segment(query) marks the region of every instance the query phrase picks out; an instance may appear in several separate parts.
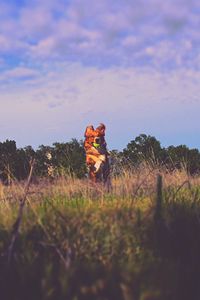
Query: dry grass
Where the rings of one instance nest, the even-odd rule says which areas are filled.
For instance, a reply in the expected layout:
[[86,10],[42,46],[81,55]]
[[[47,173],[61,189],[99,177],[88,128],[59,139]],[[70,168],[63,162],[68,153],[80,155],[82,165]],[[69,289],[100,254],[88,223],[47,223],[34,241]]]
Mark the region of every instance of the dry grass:
[[[112,190],[108,192],[102,184],[93,184],[87,180],[81,180],[70,177],[60,177],[51,182],[46,179],[41,180],[36,184],[31,184],[28,195],[19,236],[13,254],[13,267],[12,272],[16,272],[11,283],[6,279],[1,282],[9,282],[8,289],[17,282],[24,288],[23,295],[26,299],[56,299],[59,292],[66,299],[134,299],[139,300],[146,299],[191,299],[185,291],[186,298],[181,293],[183,280],[174,284],[177,279],[176,274],[189,273],[195,278],[199,278],[200,266],[193,271],[196,266],[196,261],[193,257],[197,258],[200,250],[200,240],[199,235],[200,191],[198,187],[200,183],[200,177],[190,178],[184,170],[177,170],[172,173],[163,168],[153,168],[147,165],[142,165],[137,169],[121,170],[121,175],[112,179]],[[10,186],[0,185],[0,261],[2,268],[0,272],[0,277],[4,278],[5,262],[5,255],[10,239],[11,228],[17,217],[19,202],[23,195],[26,183],[15,182]],[[155,221],[156,193],[156,183],[158,174],[162,174],[163,184],[163,202],[161,219]],[[191,255],[185,257],[184,248],[190,249]],[[29,285],[33,294],[31,298],[25,287]],[[186,268],[179,267],[178,263],[187,261]],[[32,282],[37,282],[38,290],[32,286]],[[21,291],[17,289],[12,290],[20,295]],[[187,288],[190,294],[194,290]],[[102,283],[100,288],[98,282]],[[91,278],[86,282],[87,277]]]
[[[120,199],[131,199],[140,195],[151,196],[155,191],[157,174],[161,174],[163,179],[164,188],[181,186],[184,182],[188,182],[192,185],[195,186],[200,184],[200,177],[190,177],[185,170],[176,170],[170,173],[167,169],[153,168],[147,165],[141,165],[140,168],[127,170],[123,169],[121,171],[121,175],[114,178],[112,178],[112,188],[109,194]],[[28,197],[36,201],[40,200],[45,196],[49,196],[53,197],[62,196],[67,199],[80,198],[91,200],[104,196],[108,193],[102,184],[92,184],[89,180],[78,179],[71,177],[59,177],[53,182],[46,179],[42,179],[36,184],[31,185]],[[22,195],[25,183],[20,183],[16,182],[9,186],[0,185],[0,199],[1,203],[6,201],[7,202],[12,203],[19,199]]]
[[[82,206],[86,209],[93,206],[107,207],[111,206],[114,208],[124,206],[131,207],[136,210],[148,211],[155,207],[156,182],[158,174],[161,174],[163,179],[163,187],[168,193],[168,199],[174,199],[177,194],[181,192],[182,189],[186,188],[188,194],[188,187],[197,187],[200,183],[200,177],[189,177],[187,173],[183,170],[177,170],[173,172],[169,172],[163,168],[153,168],[143,163],[138,169],[121,170],[121,175],[116,177],[112,178],[112,189],[108,192],[102,184],[92,184],[88,179],[82,180],[71,177],[60,177],[52,181],[45,179],[40,179],[37,184],[31,184],[29,190],[27,201],[30,208],[37,214],[37,208],[46,201],[50,202],[55,208],[61,202],[70,205],[76,201],[76,204]],[[12,225],[16,216],[18,204],[23,195],[26,183],[15,182],[10,186],[5,186],[0,183],[0,195],[1,221],[10,228]]]

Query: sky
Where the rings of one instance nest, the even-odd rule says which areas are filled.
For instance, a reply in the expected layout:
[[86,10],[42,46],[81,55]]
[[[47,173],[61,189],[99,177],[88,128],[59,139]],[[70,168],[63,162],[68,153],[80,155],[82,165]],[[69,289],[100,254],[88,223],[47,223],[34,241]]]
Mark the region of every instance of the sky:
[[132,140],[141,133],[154,136],[160,141],[162,146],[185,144],[191,148],[200,148],[200,29],[200,2],[196,0],[80,0],[0,0],[0,105],[1,109],[0,128],[0,140],[14,139],[19,147],[31,145],[35,148],[42,144],[51,145],[55,142],[67,142],[74,138],[79,140],[84,138],[85,127],[90,124],[96,126],[103,121],[107,128],[106,137],[109,149],[123,149]]

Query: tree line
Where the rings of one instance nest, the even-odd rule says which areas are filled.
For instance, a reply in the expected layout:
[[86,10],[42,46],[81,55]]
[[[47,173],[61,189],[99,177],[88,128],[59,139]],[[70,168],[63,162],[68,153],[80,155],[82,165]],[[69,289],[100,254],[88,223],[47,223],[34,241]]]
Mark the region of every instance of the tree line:
[[[83,142],[73,138],[71,141],[64,143],[55,143],[51,146],[41,145],[36,151],[30,146],[22,148],[17,148],[15,140],[7,140],[0,143],[0,180],[4,183],[8,184],[15,180],[23,180],[27,178],[29,172],[31,159],[35,158],[35,163],[34,174],[35,178],[50,176],[71,175],[75,176],[79,178],[83,178],[87,176],[87,171],[85,163],[85,153],[83,145]],[[161,147],[161,143],[154,137],[146,134],[141,134],[127,144],[126,148],[121,151],[115,150],[110,151],[111,163],[116,175],[120,172],[119,165],[125,167],[136,167],[144,161],[154,166],[157,165],[164,166],[170,170],[185,168],[189,174],[194,175],[200,173],[200,153],[198,149],[189,149],[186,145],[172,146],[166,147],[168,148]],[[52,170],[51,174],[48,173]]]

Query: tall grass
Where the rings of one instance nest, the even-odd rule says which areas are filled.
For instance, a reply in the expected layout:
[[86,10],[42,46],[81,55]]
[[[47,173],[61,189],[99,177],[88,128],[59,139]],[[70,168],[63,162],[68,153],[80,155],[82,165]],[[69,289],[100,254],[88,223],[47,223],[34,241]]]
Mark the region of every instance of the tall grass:
[[[12,227],[17,217],[19,202],[24,192],[25,183],[15,183],[10,186],[0,186],[0,288],[2,299],[136,299],[141,300],[170,299],[198,299],[200,295],[199,283],[200,273],[200,263],[199,259],[200,247],[200,177],[190,178],[184,170],[171,173],[163,168],[153,168],[147,165],[142,165],[137,169],[122,170],[121,175],[112,179],[112,190],[108,192],[102,184],[93,184],[87,180],[81,180],[70,177],[60,177],[51,182],[46,179],[30,186],[24,210],[23,218],[13,252],[11,265],[7,264],[8,249],[11,240]],[[162,179],[162,186],[158,178]]]

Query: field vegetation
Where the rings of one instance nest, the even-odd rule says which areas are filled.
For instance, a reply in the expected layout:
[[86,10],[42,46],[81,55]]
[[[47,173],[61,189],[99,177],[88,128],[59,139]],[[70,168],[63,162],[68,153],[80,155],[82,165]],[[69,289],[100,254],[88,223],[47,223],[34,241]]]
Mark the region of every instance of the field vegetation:
[[[83,141],[77,141],[76,139],[72,139],[71,141],[63,143],[55,143],[51,146],[40,145],[37,149],[33,149],[30,145],[23,148],[17,148],[16,142],[12,140],[7,140],[4,142],[0,142],[0,180],[5,184],[9,184],[15,179],[21,181],[27,179],[29,172],[29,162],[33,157],[36,161],[33,177],[37,180],[42,177],[46,177],[48,170],[52,169],[54,172],[54,177],[59,177],[65,175],[72,175],[78,178],[86,178],[87,174],[87,171],[85,163],[85,153],[83,145]],[[190,149],[185,145],[162,147],[159,141],[154,137],[149,135],[141,134],[127,144],[126,148],[121,151],[115,150],[110,151],[110,155],[112,162],[112,175],[120,175],[123,167],[129,168],[132,167],[136,168],[144,161],[153,166],[157,165],[162,166],[171,171],[185,169],[189,175],[193,175],[200,174],[200,153],[198,149]],[[49,154],[51,158],[49,160]]]
[[[186,170],[182,169],[169,170],[164,167],[143,163],[135,167],[121,169],[120,174],[112,175],[112,188],[108,191],[101,184],[93,185],[86,179],[81,179],[71,176],[59,176],[51,180],[43,178],[27,186],[26,182],[13,181],[11,185],[0,185],[0,289],[2,299],[57,299],[84,300],[92,299],[157,300],[198,299],[200,294],[200,191],[198,175],[191,177]],[[19,210],[23,203],[23,211]]]

